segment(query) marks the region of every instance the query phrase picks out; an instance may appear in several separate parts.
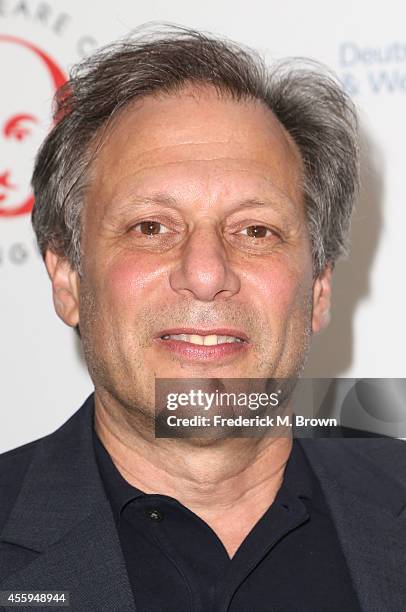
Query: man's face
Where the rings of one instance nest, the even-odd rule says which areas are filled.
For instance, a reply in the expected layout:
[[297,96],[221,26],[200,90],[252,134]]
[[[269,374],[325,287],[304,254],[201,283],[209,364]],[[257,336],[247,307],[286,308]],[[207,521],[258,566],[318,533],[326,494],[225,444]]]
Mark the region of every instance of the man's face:
[[[297,375],[305,361],[312,327],[313,278],[311,252],[301,188],[302,168],[298,150],[271,112],[259,103],[219,99],[214,91],[206,89],[195,95],[188,89],[181,94],[139,101],[120,115],[93,164],[83,217],[83,274],[80,284],[79,322],[86,356],[96,389],[107,391],[125,406],[151,410],[154,400],[154,378],[217,377],[275,378]],[[200,342],[205,334],[213,335],[233,335],[245,340],[212,346],[192,345],[186,340]],[[169,334],[190,333],[198,337],[168,338]],[[76,324],[75,315],[68,323]]]
[[[32,198],[30,179],[35,155],[51,124],[51,102],[54,91],[50,77],[36,55],[25,47],[0,39],[0,64],[4,66],[1,84],[2,93],[0,99],[0,215],[15,212],[22,209]],[[16,66],[20,66],[20,72],[16,74]]]

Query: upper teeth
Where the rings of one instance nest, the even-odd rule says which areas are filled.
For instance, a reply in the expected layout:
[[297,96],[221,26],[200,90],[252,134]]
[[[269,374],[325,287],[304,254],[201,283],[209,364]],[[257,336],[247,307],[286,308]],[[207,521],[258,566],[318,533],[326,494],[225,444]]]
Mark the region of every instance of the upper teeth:
[[163,340],[171,339],[178,340],[195,344],[200,345],[210,346],[225,343],[239,342],[243,342],[243,340],[239,338],[232,336],[208,335],[204,336],[193,334],[194,335],[184,334],[171,334],[162,336]]

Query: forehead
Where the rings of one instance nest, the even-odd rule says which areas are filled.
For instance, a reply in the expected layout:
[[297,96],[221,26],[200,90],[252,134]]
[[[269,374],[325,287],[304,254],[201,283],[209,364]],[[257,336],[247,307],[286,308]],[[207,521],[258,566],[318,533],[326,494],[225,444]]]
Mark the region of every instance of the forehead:
[[153,184],[157,189],[165,182],[169,188],[171,181],[185,181],[185,175],[206,186],[216,183],[218,177],[229,177],[238,182],[238,190],[244,184],[266,183],[290,198],[297,198],[300,190],[302,171],[301,157],[296,145],[272,112],[262,102],[251,100],[235,100],[228,96],[220,96],[214,89],[207,87],[195,88],[189,87],[175,93],[145,98],[130,105],[115,118],[92,165],[90,190],[101,188],[106,199],[119,198],[136,185],[145,187]]

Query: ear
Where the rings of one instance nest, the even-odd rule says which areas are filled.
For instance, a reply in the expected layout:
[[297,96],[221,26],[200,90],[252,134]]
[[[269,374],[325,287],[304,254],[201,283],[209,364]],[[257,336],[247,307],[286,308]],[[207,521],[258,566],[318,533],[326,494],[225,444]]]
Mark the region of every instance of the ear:
[[328,264],[315,280],[313,286],[313,300],[312,323],[312,329],[313,333],[317,333],[324,329],[328,324],[330,320],[331,295],[332,293],[332,268],[330,264]]
[[49,249],[45,253],[45,264],[50,278],[52,282],[54,307],[57,314],[67,325],[74,327],[79,324],[79,277],[76,271],[72,269],[70,264],[66,258],[58,255]]

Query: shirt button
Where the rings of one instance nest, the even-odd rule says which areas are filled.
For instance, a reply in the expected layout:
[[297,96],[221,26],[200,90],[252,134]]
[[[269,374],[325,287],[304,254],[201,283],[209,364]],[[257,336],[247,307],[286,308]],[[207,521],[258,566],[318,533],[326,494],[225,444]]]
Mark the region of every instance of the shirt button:
[[149,509],[147,512],[147,516],[152,520],[156,522],[159,522],[163,520],[163,514],[157,509]]

